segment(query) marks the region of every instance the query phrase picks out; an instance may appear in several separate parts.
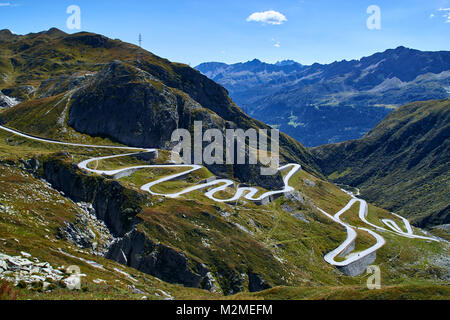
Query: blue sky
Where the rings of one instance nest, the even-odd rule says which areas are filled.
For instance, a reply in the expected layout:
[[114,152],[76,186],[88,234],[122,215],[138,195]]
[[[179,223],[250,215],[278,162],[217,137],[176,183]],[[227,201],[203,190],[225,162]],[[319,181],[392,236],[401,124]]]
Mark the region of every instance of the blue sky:
[[[247,61],[256,58],[271,63],[286,59],[292,59],[304,64],[329,63],[337,60],[358,58],[401,45],[422,50],[450,50],[450,9],[450,0],[276,0],[229,0],[225,1],[211,0],[130,0],[124,1],[86,0],[0,0],[0,29],[6,28],[18,34],[40,31],[55,27],[71,33],[80,31],[67,29],[66,21],[69,16],[65,11],[69,5],[78,5],[81,9],[81,29],[102,34],[129,42],[137,43],[139,32],[143,35],[143,48],[173,61],[188,63],[194,66],[205,61],[219,61],[229,63]],[[366,12],[369,5],[377,5],[381,11],[381,30],[369,30],[365,24],[370,15]],[[254,19],[248,19],[252,14],[270,11],[276,11],[275,20],[257,21],[261,14]]]

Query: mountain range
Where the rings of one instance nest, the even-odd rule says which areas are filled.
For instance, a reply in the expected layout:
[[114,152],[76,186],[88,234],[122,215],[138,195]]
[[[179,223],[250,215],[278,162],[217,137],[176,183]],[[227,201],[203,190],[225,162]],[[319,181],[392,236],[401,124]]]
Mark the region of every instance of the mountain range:
[[290,61],[286,63],[268,64],[257,60],[229,65],[221,63],[203,63],[196,67],[202,73],[225,87],[235,102],[249,115],[281,130],[309,147],[360,138],[368,132],[389,113],[397,107],[410,102],[434,99],[442,99],[450,97],[450,51],[424,52],[403,47],[399,47],[356,60],[335,62],[330,64],[315,64],[306,66]]

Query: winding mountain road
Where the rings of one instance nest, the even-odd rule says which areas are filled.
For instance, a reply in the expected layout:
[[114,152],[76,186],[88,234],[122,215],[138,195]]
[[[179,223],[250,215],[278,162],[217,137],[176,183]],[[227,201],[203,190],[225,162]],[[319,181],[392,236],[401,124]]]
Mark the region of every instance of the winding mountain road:
[[[67,146],[103,149],[123,150],[136,151],[131,153],[93,158],[80,162],[77,166],[82,170],[92,173],[114,177],[125,176],[142,169],[161,168],[167,169],[180,168],[186,169],[185,171],[167,176],[141,186],[141,190],[153,195],[171,198],[177,198],[188,193],[199,190],[208,189],[203,195],[214,201],[224,203],[233,203],[243,198],[256,203],[268,203],[274,196],[296,191],[289,184],[290,179],[301,170],[301,165],[292,163],[280,167],[277,171],[290,171],[283,177],[284,189],[266,192],[258,197],[254,197],[260,190],[252,187],[238,187],[233,197],[226,199],[215,198],[215,194],[235,185],[234,181],[227,179],[218,179],[186,188],[176,193],[164,194],[153,192],[151,188],[161,183],[181,178],[204,167],[200,165],[174,164],[160,165],[144,165],[115,170],[102,170],[92,169],[87,166],[91,163],[109,159],[131,156],[146,153],[157,153],[157,149],[151,148],[139,148],[116,146],[91,145],[63,142],[36,137],[0,125],[0,129],[24,138],[36,141]],[[360,203],[359,214],[360,220],[378,231],[389,232],[403,237],[421,239],[432,241],[440,241],[433,238],[415,235],[407,219],[393,213],[397,217],[404,223],[406,231],[402,230],[395,221],[388,219],[381,220],[389,229],[375,225],[367,220],[368,210],[367,202],[356,197],[352,194],[343,190],[353,197],[346,206],[334,215],[329,214],[320,208],[316,207],[319,211],[346,229],[347,237],[343,243],[324,257],[326,262],[339,268],[349,268],[353,265],[357,265],[365,267],[368,262],[362,263],[362,261],[369,261],[366,257],[374,257],[377,250],[384,246],[386,242],[382,236],[373,231],[366,228],[352,226],[342,221],[340,217],[356,203]],[[354,252],[358,229],[364,231],[375,237],[376,244],[360,252]]]

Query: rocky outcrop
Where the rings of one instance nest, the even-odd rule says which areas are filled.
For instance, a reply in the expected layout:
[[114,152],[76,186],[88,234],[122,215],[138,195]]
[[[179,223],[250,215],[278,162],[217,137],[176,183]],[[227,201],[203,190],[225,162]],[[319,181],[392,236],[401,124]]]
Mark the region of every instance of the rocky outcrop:
[[0,254],[0,278],[13,283],[17,286],[25,288],[27,287],[40,288],[44,290],[51,290],[52,288],[51,284],[54,282],[66,281],[69,275],[68,275],[63,267],[55,268],[48,262],[42,262],[25,252],[21,252],[21,256],[11,256],[1,253]]
[[260,275],[250,272],[249,271],[248,276],[249,281],[248,288],[250,292],[257,292],[265,290],[271,288],[271,287],[264,278]]
[[142,201],[144,196],[132,190],[125,189],[119,182],[100,177],[85,175],[79,171],[75,164],[70,164],[64,161],[64,158],[52,159],[42,162],[41,176],[53,186],[56,190],[64,192],[67,196],[75,202],[80,202],[91,203],[98,219],[104,222],[113,235],[116,237],[122,236],[131,230],[140,220],[136,215],[142,210],[139,205]]
[[292,191],[294,192],[289,192],[284,195],[287,201],[285,202],[281,205],[281,209],[287,213],[291,214],[292,216],[300,221],[307,223],[309,223],[310,222],[306,216],[303,210],[305,209],[304,204],[305,206],[305,201],[304,197],[301,193],[297,191]]
[[70,111],[68,124],[76,130],[94,136],[107,136],[128,146],[166,148],[171,139],[172,132],[178,128],[184,126],[183,120],[187,109],[198,107],[194,102],[175,94],[155,78],[141,70],[118,61],[114,61],[94,77],[91,82],[73,95],[73,101]]
[[133,230],[122,238],[114,242],[106,256],[108,258],[146,273],[154,276],[170,283],[175,283],[184,285],[188,287],[200,288],[210,290],[216,286],[208,275],[209,271],[206,266],[197,261],[187,258],[185,254],[162,244],[158,244],[149,239],[145,234],[136,230]]
[[63,75],[59,77],[53,77],[46,80],[42,81],[37,91],[38,98],[43,98],[55,96],[62,93],[79,88],[81,86],[88,80],[93,76],[93,74],[80,72],[72,75]]
[[0,109],[3,108],[9,108],[14,106],[18,104],[20,101],[14,98],[9,97],[5,95],[0,92]]
[[33,96],[36,89],[33,86],[29,85],[24,85],[22,86],[18,86],[1,90],[0,94],[2,94],[6,96],[16,104],[23,101],[27,100]]
[[75,222],[65,222],[65,226],[60,228],[57,235],[57,238],[63,239],[72,243],[83,249],[90,249],[92,254],[97,255],[104,255],[108,250],[114,238],[109,231],[105,224],[97,218],[92,204],[82,203],[76,204],[82,209],[82,213],[77,214]]
[[305,201],[301,193],[297,191],[293,191],[293,192],[286,193],[285,196],[288,201],[291,201],[298,204],[303,205],[305,204]]

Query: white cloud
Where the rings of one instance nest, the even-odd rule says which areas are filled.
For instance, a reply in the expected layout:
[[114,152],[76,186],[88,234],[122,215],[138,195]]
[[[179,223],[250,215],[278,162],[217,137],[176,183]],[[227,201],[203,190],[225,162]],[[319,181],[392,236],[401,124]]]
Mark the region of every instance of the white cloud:
[[279,41],[277,41],[274,37],[273,39],[272,37],[271,42],[273,42],[274,47],[279,48],[281,47],[281,45]]
[[[439,12],[443,12],[440,15],[445,19],[445,23],[450,23],[450,8],[442,8],[442,7],[437,10]],[[433,13],[431,13],[430,16],[430,18],[434,18],[437,16]]]
[[450,8],[440,8],[439,11],[441,11],[442,13],[442,11],[446,13],[442,16],[448,20],[444,21],[447,23],[450,23]]
[[247,22],[261,22],[266,24],[279,25],[280,25],[288,20],[287,19],[282,13],[276,11],[271,10],[267,11],[261,12],[256,12],[252,14],[247,18]]
[[0,7],[18,7],[19,5],[20,4],[15,4],[8,2],[0,2]]

